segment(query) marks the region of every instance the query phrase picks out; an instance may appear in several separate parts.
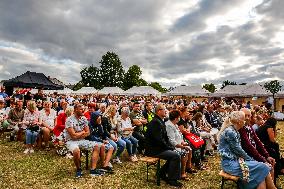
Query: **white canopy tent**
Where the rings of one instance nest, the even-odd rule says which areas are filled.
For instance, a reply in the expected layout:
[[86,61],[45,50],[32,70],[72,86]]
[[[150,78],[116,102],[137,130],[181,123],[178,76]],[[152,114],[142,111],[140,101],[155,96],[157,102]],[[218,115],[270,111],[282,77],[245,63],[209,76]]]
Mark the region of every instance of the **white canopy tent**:
[[150,86],[138,86],[140,87],[135,86],[129,89],[124,92],[127,95],[140,95],[147,96],[151,95],[156,96],[161,96],[161,93],[155,89]]
[[97,92],[99,93],[97,94],[104,95],[110,94],[115,95],[124,95],[124,92],[121,88],[117,87],[105,87]]
[[95,88],[91,87],[84,87],[76,91],[73,92],[76,94],[92,94],[97,93],[97,90]]
[[208,97],[210,92],[203,88],[201,87],[203,86],[179,86],[177,87],[171,91],[167,93],[166,94],[170,96],[193,96]]
[[210,96],[215,97],[267,97],[272,95],[270,92],[266,91],[266,89],[262,86],[259,84],[250,84],[248,85],[228,85],[216,92],[210,95]]

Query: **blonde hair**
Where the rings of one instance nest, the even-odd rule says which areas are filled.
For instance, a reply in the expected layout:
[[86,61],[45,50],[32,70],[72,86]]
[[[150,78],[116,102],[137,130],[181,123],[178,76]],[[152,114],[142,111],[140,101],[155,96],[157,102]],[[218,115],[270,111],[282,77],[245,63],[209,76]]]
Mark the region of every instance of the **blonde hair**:
[[108,117],[113,125],[116,125],[117,123],[117,118],[116,120],[115,116],[111,116],[111,112],[114,112],[116,110],[116,106],[115,105],[112,105],[108,106],[108,107],[103,115],[104,117]]
[[27,104],[27,109],[30,110],[34,110],[35,111],[37,107],[36,102],[31,100],[31,102],[30,100]]
[[73,114],[74,110],[75,109],[71,106],[68,106],[65,111],[65,113],[67,116],[68,117],[69,117]]
[[217,136],[217,140],[218,142],[220,141],[220,137],[224,130],[231,125],[233,125],[238,122],[241,118],[245,116],[245,113],[241,111],[234,111],[230,113],[228,117],[226,117],[219,132]]

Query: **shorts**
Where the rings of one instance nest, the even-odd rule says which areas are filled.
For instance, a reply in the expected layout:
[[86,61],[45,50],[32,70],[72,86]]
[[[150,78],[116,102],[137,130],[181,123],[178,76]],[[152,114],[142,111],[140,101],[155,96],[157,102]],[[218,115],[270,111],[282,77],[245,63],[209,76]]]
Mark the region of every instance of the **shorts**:
[[91,141],[83,139],[83,140],[74,141],[70,140],[72,141],[67,141],[66,144],[67,149],[72,152],[76,149],[78,148],[81,149],[90,150],[94,150],[92,149],[96,146],[100,147],[102,144],[102,143]]

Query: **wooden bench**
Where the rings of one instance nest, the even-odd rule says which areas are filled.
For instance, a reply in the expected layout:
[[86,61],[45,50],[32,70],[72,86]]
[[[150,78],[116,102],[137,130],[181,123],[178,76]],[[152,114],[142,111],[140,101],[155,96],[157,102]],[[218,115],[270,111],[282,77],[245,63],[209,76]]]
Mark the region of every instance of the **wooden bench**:
[[240,178],[236,176],[231,175],[227,173],[222,170],[221,170],[219,174],[222,178],[221,185],[221,189],[223,189],[224,185],[226,181],[234,181],[232,182],[236,183],[238,189],[240,188],[239,182],[240,180]]
[[146,157],[142,157],[140,160],[143,162],[146,162],[147,176],[147,180],[148,182],[149,168],[150,166],[155,165],[156,165],[156,180],[157,186],[160,186],[160,158],[151,157],[145,156]]

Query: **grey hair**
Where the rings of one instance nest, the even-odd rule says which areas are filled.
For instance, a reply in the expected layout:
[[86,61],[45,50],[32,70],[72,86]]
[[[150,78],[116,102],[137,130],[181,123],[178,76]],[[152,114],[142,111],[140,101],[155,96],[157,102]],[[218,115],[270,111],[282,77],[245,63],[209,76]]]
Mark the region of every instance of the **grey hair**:
[[130,114],[130,111],[128,107],[124,107],[121,109],[121,113],[124,113],[128,115]]
[[225,129],[231,125],[232,125],[242,118],[243,117],[245,116],[244,112],[240,111],[234,111],[230,113],[228,117],[227,117],[223,123],[221,128],[217,136],[217,140],[218,142],[220,141],[220,137],[222,133]]

